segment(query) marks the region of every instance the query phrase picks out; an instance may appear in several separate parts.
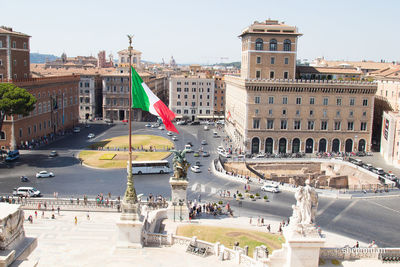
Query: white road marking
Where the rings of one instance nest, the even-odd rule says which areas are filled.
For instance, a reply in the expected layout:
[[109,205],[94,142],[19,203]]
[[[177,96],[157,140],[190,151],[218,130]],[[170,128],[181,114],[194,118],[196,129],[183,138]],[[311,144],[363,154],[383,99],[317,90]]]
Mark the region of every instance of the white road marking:
[[[377,204],[376,205],[389,210],[400,214],[400,211],[390,208],[378,203],[373,201],[369,201],[371,203]],[[365,200],[367,201],[369,200]]]
[[357,201],[354,201],[343,210],[334,218],[332,219],[330,223],[334,223],[338,221],[340,219],[341,219],[342,216],[345,215],[345,212],[354,206],[359,200],[355,200]]
[[205,192],[206,190],[206,186],[203,184],[201,184],[201,192]]
[[211,194],[216,194],[217,192],[217,188],[212,187],[211,190]]
[[196,191],[197,189],[198,183],[196,183],[192,185],[191,189],[192,191]]

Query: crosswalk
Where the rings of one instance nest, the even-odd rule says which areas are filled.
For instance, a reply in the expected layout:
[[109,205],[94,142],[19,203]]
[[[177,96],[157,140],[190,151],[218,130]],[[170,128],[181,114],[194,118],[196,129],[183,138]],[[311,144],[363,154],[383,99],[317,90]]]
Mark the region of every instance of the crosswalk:
[[202,193],[206,195],[212,195],[219,194],[219,192],[223,191],[222,189],[205,185],[206,184],[194,183],[191,187],[191,191],[194,192]]

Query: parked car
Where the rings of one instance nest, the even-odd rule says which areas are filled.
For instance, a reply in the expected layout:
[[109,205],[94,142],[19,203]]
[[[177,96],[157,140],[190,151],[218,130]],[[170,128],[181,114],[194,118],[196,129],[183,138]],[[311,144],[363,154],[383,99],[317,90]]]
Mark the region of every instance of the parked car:
[[85,124],[85,128],[90,128],[92,126],[89,124]]
[[195,173],[200,173],[201,172],[200,167],[195,165],[196,166],[192,166],[191,169],[191,171]]
[[159,126],[158,129],[160,130],[164,130],[165,129],[164,126]]
[[373,172],[379,175],[383,175],[385,173],[383,169],[378,167],[374,168],[373,167],[372,172]]
[[183,120],[182,121],[178,121],[177,124],[178,125],[187,125],[187,122]]
[[201,145],[207,145],[207,144],[206,140],[202,140],[201,143]]
[[49,157],[54,157],[58,156],[58,153],[54,150],[50,152]]
[[218,124],[224,125],[224,120],[218,120],[217,123]]
[[369,164],[363,163],[361,167],[362,167],[368,170],[372,170],[373,168],[372,164],[367,163]]
[[41,171],[37,173],[36,174],[36,178],[45,178],[52,177],[56,176],[51,172],[45,171]]
[[16,160],[17,160],[21,157],[20,156],[19,150],[12,150],[14,151],[9,151],[7,154],[6,158],[5,159],[6,162],[10,162]]
[[150,127],[153,126],[149,123],[148,123],[144,126],[146,127]]
[[210,155],[210,153],[205,151],[202,153],[202,157],[209,157]]
[[392,173],[386,173],[384,176],[384,177],[393,181],[395,181],[397,178],[397,176]]
[[278,185],[268,184],[266,184],[262,186],[261,189],[262,191],[276,193],[280,192]]
[[14,188],[13,192],[13,196],[22,196],[35,197],[39,197],[41,196],[41,192],[35,188],[33,187],[17,187],[19,188]]
[[81,130],[80,127],[74,127],[73,132],[76,133],[80,133]]

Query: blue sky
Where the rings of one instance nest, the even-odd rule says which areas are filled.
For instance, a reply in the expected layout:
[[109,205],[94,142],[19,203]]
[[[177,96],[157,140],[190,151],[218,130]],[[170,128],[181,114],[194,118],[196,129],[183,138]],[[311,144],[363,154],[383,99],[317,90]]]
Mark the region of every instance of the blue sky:
[[304,35],[300,38],[298,48],[298,58],[310,60],[321,56],[333,60],[400,60],[398,45],[400,42],[398,14],[400,10],[400,1],[392,0],[373,1],[369,0],[305,0],[301,1],[289,0],[272,1],[268,0],[200,0],[194,1],[186,0],[115,0],[111,1],[101,0],[1,0],[0,6],[4,11],[0,18],[0,25],[12,26],[15,30],[31,35],[31,51],[59,55],[65,51],[68,56],[87,55],[97,55],[98,51],[105,50],[107,54],[112,53],[116,56],[116,52],[126,48],[128,44],[126,34],[134,34],[134,48],[142,51],[142,59],[159,62],[164,58],[167,62],[172,55],[178,63],[211,63],[220,62],[222,56],[224,61],[240,61],[241,45],[238,36],[242,30],[256,20],[261,21],[269,18],[284,21],[288,24],[297,26]]

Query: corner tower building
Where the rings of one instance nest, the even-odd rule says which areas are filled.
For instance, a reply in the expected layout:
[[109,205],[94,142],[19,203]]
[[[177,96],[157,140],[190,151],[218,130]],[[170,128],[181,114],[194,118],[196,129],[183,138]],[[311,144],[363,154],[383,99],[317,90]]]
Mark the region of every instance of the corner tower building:
[[376,83],[353,81],[327,80],[303,80],[295,79],[297,42],[300,35],[296,27],[287,25],[274,20],[267,20],[263,22],[256,22],[244,30],[240,36],[242,40],[242,59],[241,76],[225,76],[226,90],[225,116],[226,120],[225,127],[227,133],[233,141],[233,147],[250,154],[265,153],[297,153],[370,151],[374,100],[374,95],[377,89]]
[[243,30],[242,34],[238,36],[242,39],[242,58],[241,77],[247,79],[255,78],[260,79],[294,79],[295,77],[297,42],[299,36],[301,36],[296,27],[280,23],[276,20],[267,20],[264,22],[255,22],[250,26]]

